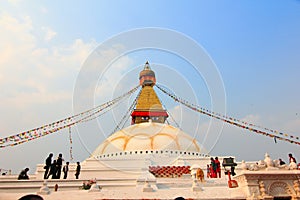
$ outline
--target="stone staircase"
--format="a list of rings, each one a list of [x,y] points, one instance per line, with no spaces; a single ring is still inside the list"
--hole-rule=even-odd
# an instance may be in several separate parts
[[[157,180],[156,184],[159,189],[173,188],[191,188],[193,183],[193,181],[190,176],[182,176],[184,177],[176,178],[157,178]],[[225,187],[223,186],[227,187],[227,182],[228,180],[224,177],[220,178],[215,178],[205,179],[205,182],[201,183],[200,181],[199,184],[203,187]]]
[[[0,193],[23,193],[21,192],[27,193],[31,192],[32,193],[38,192],[42,186],[44,181],[43,179],[36,179],[35,175],[30,175],[30,180],[18,180],[16,175],[9,175],[5,176],[0,176]],[[102,189],[107,190],[111,190],[117,188],[130,188],[143,187],[144,185],[143,181],[137,184],[137,178],[124,178],[126,177],[119,178],[113,177],[111,178],[104,178],[96,179],[97,183]],[[188,175],[176,178],[167,178],[169,177],[159,178],[157,177],[155,182],[153,183],[157,189],[176,188],[192,188],[192,180],[189,174]],[[50,190],[53,191],[56,184],[58,185],[58,191],[69,191],[82,190],[82,186],[84,182],[87,182],[91,179],[48,179],[47,184]],[[205,182],[201,184],[204,187],[227,186],[227,181],[225,177],[220,178],[222,179],[205,179]]]
[[[4,178],[2,176],[0,179],[0,193],[3,192],[13,192],[11,193],[20,192],[37,192],[42,187],[44,180],[31,178],[30,180],[17,180],[17,176],[8,176]],[[90,180],[80,179],[58,179],[48,179],[47,184],[50,190],[53,191],[56,184],[58,185],[58,191],[75,190],[79,190],[83,189],[81,188],[84,182],[88,182]],[[127,187],[129,188],[136,187],[136,179],[128,178],[107,178],[103,179],[97,179],[97,184],[101,186],[101,188],[106,188],[106,189],[118,187],[126,188]]]

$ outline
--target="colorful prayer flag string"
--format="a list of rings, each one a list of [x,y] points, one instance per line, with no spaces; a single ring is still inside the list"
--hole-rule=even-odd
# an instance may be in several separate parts
[[[69,151],[70,155],[70,159],[72,162],[73,158],[72,145],[73,142],[72,141],[71,127],[70,125],[69,127],[69,135],[70,149],[70,153]]]
[[[174,94],[172,94],[157,84],[155,86],[159,89],[177,102],[178,102],[197,112],[198,112],[222,121],[233,125],[242,128],[246,129],[252,132],[253,132],[274,138],[274,141],[278,142],[277,141],[276,139],[286,141],[291,143],[300,145],[300,142],[292,140],[293,139],[299,140],[299,137],[297,136],[288,135],[288,134],[280,132],[279,131],[266,128],[250,123],[231,117],[219,114],[220,113],[213,112],[201,107],[194,104],[189,103],[189,102],[178,97]],[[280,137],[284,136],[289,138]],[[274,133],[278,135],[276,135],[272,134]]]
[[[130,95],[136,91],[140,86],[138,84],[138,86],[118,97],[113,100],[109,101],[94,108],[83,112],[64,119],[59,120],[50,124],[44,125],[40,127],[13,135],[4,138],[0,138],[0,148],[4,148],[10,146],[15,146],[38,138],[56,132],[65,128],[73,126],[79,123],[81,123],[93,118],[96,115],[104,110],[108,109],[109,108],[113,105],[117,103],[125,97]]]

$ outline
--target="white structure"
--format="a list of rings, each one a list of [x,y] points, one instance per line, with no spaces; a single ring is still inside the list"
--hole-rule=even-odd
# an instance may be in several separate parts
[[[44,164],[39,164],[35,175],[29,180],[18,180],[15,175],[0,177],[0,200],[18,199],[28,193],[37,193],[42,195],[45,200],[66,199],[125,199],[173,199],[178,196],[193,199],[300,199],[300,173],[297,169],[296,163],[292,163],[288,166],[279,166],[277,161],[273,161],[268,153],[263,160],[256,162],[241,162],[236,168],[237,175],[232,178],[237,181],[238,187],[229,189],[228,177],[222,171],[222,178],[207,179],[206,173],[207,166],[210,162],[210,156],[205,154],[198,141],[177,128],[164,123],[168,115],[162,106],[152,87],[156,82],[154,73],[147,62],[144,69],[140,74],[140,82],[142,89],[135,109],[132,113],[132,125],[117,132],[110,136],[97,147],[91,156],[81,163],[80,179],[76,179],[72,176],[66,180],[49,179],[47,183],[43,181],[44,169]],[[205,181],[200,183],[195,177],[195,171],[190,175],[190,168],[203,168]],[[90,192],[80,189],[83,181],[95,180],[96,184],[92,185]],[[75,164],[70,164],[70,174],[74,174]],[[59,190],[53,193],[55,184]],[[218,157],[221,162],[223,157]]]
[[[210,163],[210,157],[200,151],[201,147],[197,141],[179,129],[167,124],[157,123],[150,121],[133,125],[116,132],[99,145],[89,158],[81,163],[81,170],[80,177],[84,179],[105,178],[129,178],[127,177],[137,178],[142,175],[146,175],[155,179],[153,175],[149,173],[149,166],[191,166],[195,164],[199,165],[202,169],[206,169],[206,165]],[[43,164],[38,165],[36,177],[42,180],[44,172]],[[74,163],[69,169],[76,169]]]

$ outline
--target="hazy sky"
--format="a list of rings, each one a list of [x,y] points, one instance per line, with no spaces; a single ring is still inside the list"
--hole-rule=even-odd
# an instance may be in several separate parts
[[[77,99],[86,98],[86,93],[75,94],[80,72],[87,63],[86,59],[99,45],[118,34],[138,28],[155,27],[171,30],[188,37],[200,45],[215,64],[225,88],[226,101],[220,100],[217,104],[224,105],[228,115],[296,136],[300,136],[300,95],[299,91],[300,61],[300,1],[294,0],[270,1],[104,1],[36,1],[10,0],[0,2],[0,118],[0,137],[4,137],[47,124],[90,108]],[[217,91],[210,91],[205,77],[196,74],[191,65],[180,56],[156,49],[142,49],[122,56],[113,62],[103,77],[99,77],[96,90],[89,91],[93,94],[95,105],[101,104],[122,93],[128,91],[138,84],[138,73],[148,59],[157,77],[157,82],[167,86],[177,94],[210,109],[214,108],[210,94]],[[300,160],[299,146],[278,140],[276,144],[271,138],[225,124],[221,134],[209,125],[209,118],[187,110],[158,92],[164,104],[184,131],[196,137],[211,155],[234,156],[239,160],[259,160],[264,158],[264,153],[268,152],[274,159],[281,157],[287,161],[287,154],[291,152]],[[56,154],[62,152],[66,160],[70,159],[69,151],[70,147],[68,130],[63,130],[41,138],[14,147],[0,148],[0,169],[12,169],[16,173],[24,167],[29,165],[32,174],[37,163],[43,163],[49,152]],[[86,123],[72,128],[73,150],[73,162],[85,160],[89,155],[114,129],[119,119],[115,114],[108,113],[97,120],[97,125]],[[124,115],[134,95],[120,109],[115,111],[120,118]],[[105,53],[108,58],[118,53],[118,47],[111,47],[111,51]],[[217,112],[225,111],[217,108]]]

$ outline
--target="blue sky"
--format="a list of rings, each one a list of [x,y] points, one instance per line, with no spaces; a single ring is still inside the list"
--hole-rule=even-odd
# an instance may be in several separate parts
[[[136,28],[153,27],[164,28],[176,31],[185,35],[200,44],[214,62],[224,83],[226,98],[226,110],[228,115],[291,134],[296,136],[300,136],[300,96],[299,92],[300,58],[300,0],[279,1],[118,1],[38,1],[9,0],[0,2],[0,83],[1,93],[0,118],[1,122],[0,138],[46,124],[73,114],[74,110],[74,99],[73,93],[77,78],[84,62],[92,51],[103,42],[116,35]],[[162,74],[160,65],[168,66],[163,70],[170,69],[183,77],[182,81],[187,82],[186,87],[191,87],[196,93],[195,98],[202,105],[211,109],[210,95],[203,77],[195,76],[188,63],[180,58],[169,53],[155,50],[143,50],[130,53],[116,62],[110,74],[115,77],[121,77],[132,73],[133,84],[128,86],[127,91],[137,83],[137,74],[145,61],[149,60],[157,74],[158,82],[173,84],[179,94],[185,95],[185,84],[174,83]],[[217,144],[211,151],[211,155],[233,155],[239,160],[256,160],[263,159],[264,152],[268,152],[274,159],[280,157],[287,160],[287,153],[292,152],[300,160],[299,146],[279,141],[276,145],[272,139],[231,126],[225,125]],[[33,169],[37,163],[42,163],[50,151],[56,154],[63,152],[67,160],[69,158],[68,133],[65,129],[59,133],[17,146],[0,150],[0,168],[11,169],[17,172],[26,165]],[[104,139],[103,135],[96,140],[92,132],[98,129],[89,128],[91,136],[79,135],[74,129],[74,158],[82,162],[89,154],[77,137],[81,136],[91,151]],[[195,134],[199,141],[204,138],[201,132],[206,132],[209,121],[207,117],[192,114],[188,111],[181,111],[184,120],[186,115],[199,119],[199,133]],[[182,128],[188,133],[193,132],[192,126],[198,123],[190,119],[190,123],[182,121]],[[105,94],[114,83],[109,81],[99,85],[100,94]],[[164,100],[171,107],[167,108],[176,116],[178,106]],[[96,96],[96,103],[100,104],[108,100],[109,96]],[[108,132],[115,127],[102,125],[103,132]],[[28,163],[28,157],[24,157],[23,153],[33,158]],[[107,119],[98,119],[109,123]]]

